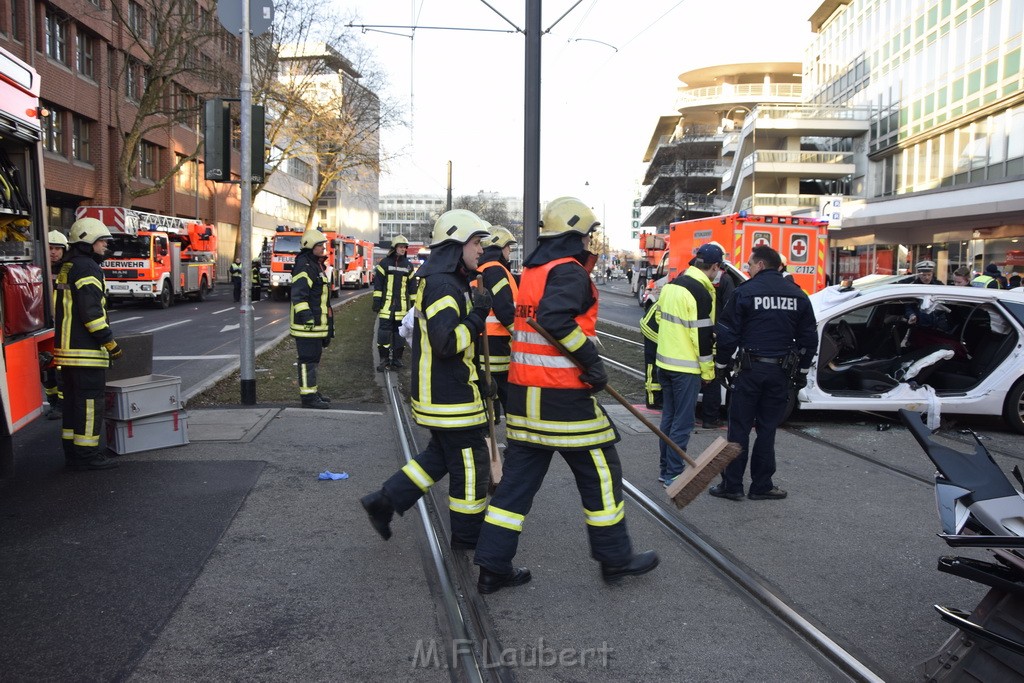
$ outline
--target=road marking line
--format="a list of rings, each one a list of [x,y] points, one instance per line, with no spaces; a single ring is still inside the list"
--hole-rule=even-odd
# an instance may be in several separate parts
[[[130,321],[142,319],[142,316],[135,316],[131,317],[108,321],[108,325],[112,325]]]
[[[191,322],[190,318],[185,320],[179,321],[158,327],[143,331],[140,333],[145,334],[151,333],[172,327]]]
[[[233,311],[238,309],[235,307],[230,307],[232,308],[228,308],[213,312],[211,315],[216,315],[230,311]]]
[[[154,356],[153,361],[170,361],[193,360],[223,360],[238,359],[240,354],[230,354],[228,355],[216,355],[194,356]]]

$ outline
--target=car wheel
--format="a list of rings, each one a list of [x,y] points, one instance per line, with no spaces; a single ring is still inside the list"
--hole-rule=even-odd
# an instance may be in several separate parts
[[[1013,431],[1024,434],[1024,378],[1021,378],[1012,386],[1006,396],[1003,413],[1004,420]]]
[[[197,294],[197,301],[203,302],[208,298],[209,292],[209,287],[207,279],[204,277],[201,282],[199,290]]]
[[[162,287],[160,296],[157,302],[158,307],[165,310],[171,306],[173,298],[169,283],[165,281]]]

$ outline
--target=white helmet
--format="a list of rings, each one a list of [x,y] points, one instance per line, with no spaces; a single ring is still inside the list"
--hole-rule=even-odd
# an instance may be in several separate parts
[[[394,248],[400,246],[408,246],[409,242],[407,238],[403,235],[399,234],[394,237],[391,242],[391,247]]]
[[[484,239],[483,243],[485,247],[489,247],[496,246],[501,248],[517,242],[514,235],[506,228],[499,226],[492,226],[490,236]]]
[[[311,227],[303,233],[300,240],[300,246],[304,249],[313,249],[316,245],[328,242],[326,236],[320,231]]]
[[[484,221],[471,211],[460,209],[454,209],[442,214],[435,223],[430,247],[435,247],[447,242],[455,242],[461,244],[468,243],[474,236],[487,236],[488,232]]]
[[[108,228],[99,220],[95,218],[87,217],[76,220],[72,225],[70,231],[70,243],[81,243],[92,244],[101,239],[111,239],[111,234]]]
[[[538,237],[542,239],[556,237],[572,231],[584,235],[589,234],[601,224],[591,209],[579,199],[572,197],[560,197],[548,203],[543,213]]]
[[[67,249],[69,245],[67,237],[61,232],[57,230],[51,230],[48,234],[48,240],[49,246],[58,246]]]

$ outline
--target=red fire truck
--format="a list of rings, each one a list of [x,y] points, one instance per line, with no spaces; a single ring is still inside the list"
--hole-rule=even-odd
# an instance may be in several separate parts
[[[304,231],[298,228],[294,229],[283,226],[279,226],[271,242],[270,251],[270,297],[276,300],[284,300],[290,296],[291,272],[296,257],[301,249],[301,237]],[[326,239],[325,266],[329,282],[331,297],[337,297],[343,284],[341,274],[344,270],[337,262],[340,250],[337,232],[328,231],[323,233]]]
[[[163,308],[169,307],[175,299],[205,300],[215,283],[217,242],[214,227],[197,220],[162,215],[120,207],[100,206],[81,206],[76,209],[76,216],[97,218],[113,233],[108,248],[109,255],[102,265],[106,282],[107,298],[113,300],[148,300]]]
[[[339,278],[341,287],[365,288],[372,285],[374,264],[373,255],[374,246],[372,242],[364,240],[351,236],[344,236],[339,239],[336,254],[336,268]]]
[[[13,434],[41,414],[43,402],[40,380],[40,363],[53,349],[52,289],[47,250],[44,184],[42,164],[42,131],[40,117],[46,115],[39,102],[39,75],[33,68],[5,50],[0,49],[0,318],[2,322],[0,329],[0,411],[0,476],[10,475],[13,468]]]

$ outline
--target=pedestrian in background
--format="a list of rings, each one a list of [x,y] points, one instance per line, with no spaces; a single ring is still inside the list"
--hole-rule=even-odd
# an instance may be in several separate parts
[[[409,241],[402,235],[396,235],[387,254],[377,265],[374,274],[373,311],[378,313],[377,345],[379,358],[378,372],[405,367],[401,361],[406,342],[399,333],[401,322],[409,308],[413,292],[411,288],[412,265],[407,256]]]
[[[374,529],[387,541],[392,535],[390,524],[395,512],[404,513],[437,482],[448,474],[451,541],[452,549],[471,549],[476,545],[484,515],[489,477],[489,457],[485,441],[486,419],[476,363],[476,343],[491,308],[491,297],[486,289],[470,288],[482,252],[481,239],[488,234],[481,219],[470,211],[458,209],[444,213],[435,222],[430,260],[418,269],[419,285],[414,301],[418,312],[412,345],[413,365],[411,395],[412,415],[417,424],[430,430],[430,439],[425,449],[389,478],[380,489],[360,499]]]
[[[751,278],[737,287],[716,325],[716,370],[721,377],[727,374],[735,360],[739,367],[731,395],[729,414],[728,441],[740,444],[742,451],[724,470],[721,482],[709,489],[712,496],[738,501],[743,499],[743,478],[749,455],[751,482],[747,497],[752,500],[784,499],[788,493],[775,485],[772,478],[776,470],[775,449],[775,432],[784,417],[791,391],[806,386],[808,371],[815,353],[817,342],[816,322],[810,300],[804,292],[785,281],[778,269],[782,264],[777,251],[762,245],[753,249],[747,265]],[[753,448],[749,448],[751,427],[757,435]]]
[[[251,301],[256,302],[260,301],[262,296],[262,287],[260,275],[261,262],[257,259],[253,259],[251,263]]]
[[[633,270],[631,267],[627,267],[625,272],[627,283],[632,290]]]
[[[241,298],[241,291],[243,274],[243,270],[240,257],[236,257],[230,267],[230,276],[232,284],[232,293],[234,302],[240,302]]]
[[[66,464],[74,470],[101,470],[116,467],[117,463],[106,456],[100,447],[100,428],[103,423],[105,379],[110,362],[123,356],[107,320],[104,275],[100,265],[105,258],[107,243],[112,236],[106,226],[96,218],[82,218],[71,224],[69,249],[57,276],[56,290],[54,354],[55,362],[61,366],[64,394],[62,440]]]
[[[699,247],[688,269],[664,286],[655,307],[658,327],[656,364],[663,393],[663,408],[660,429],[685,452],[695,424],[696,403],[702,384],[714,379],[713,332],[715,309],[715,292],[713,281],[720,273],[724,252],[717,244],[706,244]],[[660,480],[667,487],[684,470],[684,463],[677,453],[660,441]]]
[[[974,287],[996,289],[1001,289],[1000,279],[1001,275],[998,268],[995,263],[989,263],[986,267],[984,272],[973,279],[970,284]]]
[[[953,274],[953,286],[970,286],[971,280],[971,272],[969,268],[965,266],[963,266],[956,269]]]
[[[315,409],[330,409],[330,399],[319,391],[317,372],[324,348],[328,346],[333,335],[333,311],[329,302],[329,281],[323,265],[327,239],[324,233],[312,228],[306,230],[300,238],[300,253],[296,256],[291,273],[290,300],[290,334],[295,340],[298,358],[297,366],[301,407]]]
[[[43,381],[44,393],[50,408],[47,414],[47,420],[62,419],[62,411],[61,404],[63,397],[59,366],[54,362],[43,369]],[[57,299],[56,278],[60,269],[60,265],[66,254],[69,245],[67,237],[59,231],[51,230],[48,234],[48,249],[53,289],[53,305],[56,306]]]
[[[592,395],[606,386],[608,378],[595,344],[599,292],[590,277],[596,258],[589,250],[591,234],[600,224],[588,206],[574,197],[553,199],[544,209],[537,249],[524,261],[514,322],[506,434],[508,440],[501,481],[489,504],[473,560],[480,568],[477,591],[486,594],[531,580],[530,570],[512,566],[524,522],[556,451],[560,453],[574,474],[582,504],[592,557],[600,563],[603,580],[610,583],[655,569],[659,559],[653,551],[635,555],[625,522],[620,461],[614,445],[620,438],[608,416]],[[531,317],[568,349],[584,371],[527,324]]]
[[[478,269],[483,277],[483,283],[492,297],[492,308],[487,317],[486,330],[490,360],[490,374],[495,384],[501,410],[495,409],[495,423],[499,423],[501,413],[508,404],[508,375],[511,352],[511,334],[515,313],[515,305],[518,295],[518,281],[511,272],[510,255],[516,240],[509,230],[500,226],[490,226],[490,236],[483,240],[484,249]],[[481,345],[479,364],[483,368],[483,350]]]

